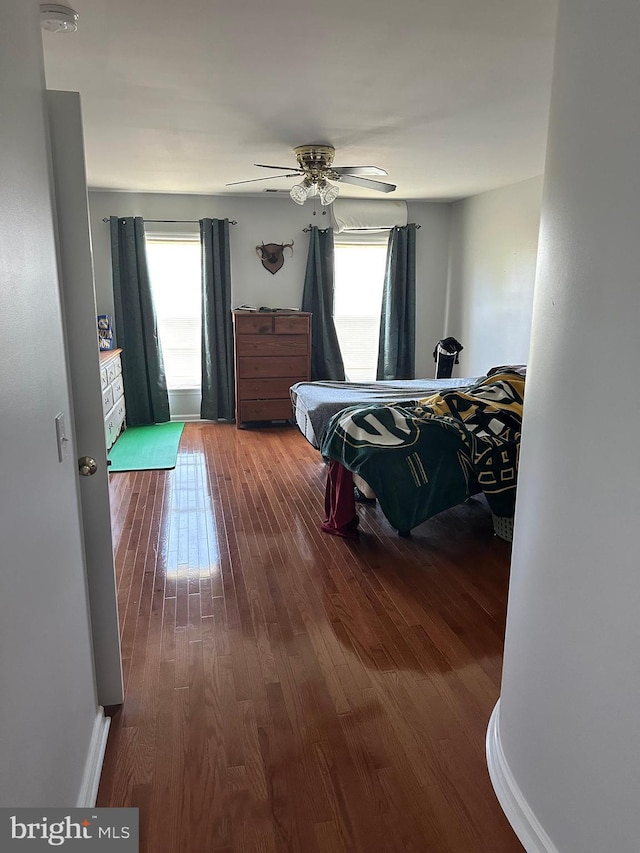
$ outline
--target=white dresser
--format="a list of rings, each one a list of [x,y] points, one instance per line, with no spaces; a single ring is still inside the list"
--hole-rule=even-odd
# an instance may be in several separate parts
[[[111,448],[124,427],[125,409],[124,386],[122,376],[121,349],[100,352],[100,368],[106,444],[107,450]]]

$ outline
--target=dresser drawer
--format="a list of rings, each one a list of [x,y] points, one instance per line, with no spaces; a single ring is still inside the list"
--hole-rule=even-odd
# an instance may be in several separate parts
[[[100,371],[101,383],[101,387],[104,392],[109,383],[107,373],[107,368],[103,367]]]
[[[114,400],[113,387],[109,386],[106,390],[103,391],[102,397],[103,411],[105,416],[114,405]]]
[[[306,378],[306,374],[300,378],[293,377],[288,378],[243,379],[238,382],[237,394],[238,400],[277,399],[290,399],[290,387],[298,381],[304,381]]]
[[[262,315],[258,313],[257,314],[235,315],[235,328],[237,336],[248,334],[272,334],[274,330],[274,319],[272,315]]]
[[[114,401],[124,394],[124,385],[123,380],[121,375],[117,375],[111,387],[112,388]]]
[[[117,422],[110,420],[105,422],[105,433],[106,449],[110,450],[124,427],[123,421]]]
[[[105,440],[107,452],[111,448],[115,440],[116,434],[112,422],[106,419],[104,424],[105,436]]]
[[[118,425],[122,424],[125,418],[125,399],[123,395],[115,402],[113,410],[112,415]]]
[[[276,334],[295,334],[308,335],[309,327],[309,316],[304,316],[287,315],[283,316],[274,316],[274,330]]]
[[[238,357],[238,378],[291,378],[306,375],[308,367],[308,360],[306,356],[293,356],[289,357],[267,356],[262,358],[256,357]]]
[[[262,357],[272,355],[289,355],[293,356],[300,355],[306,355],[308,351],[308,337],[304,335],[276,335],[266,336],[258,334],[240,335],[237,340],[237,351],[239,356],[247,356],[254,355]]]
[[[293,415],[291,402],[288,398],[281,400],[258,400],[241,402],[239,406],[240,417],[240,421],[281,420],[287,420],[292,419]]]
[[[120,430],[122,426],[122,422],[118,423],[113,417],[107,417],[105,420],[105,436],[107,451],[111,448],[119,434]]]

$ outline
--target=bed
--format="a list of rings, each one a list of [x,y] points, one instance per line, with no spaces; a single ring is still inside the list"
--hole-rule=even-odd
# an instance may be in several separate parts
[[[514,512],[525,378],[522,370],[507,368],[493,370],[470,386],[445,389],[420,401],[362,405],[345,409],[332,416],[322,436],[320,451],[329,464],[325,502],[326,518],[321,528],[326,532],[350,538],[357,536],[358,519],[353,496],[352,475],[356,474],[371,486],[387,519],[403,535],[437,513],[461,503],[474,494],[483,491],[493,516],[495,533],[508,540]]]
[[[364,382],[343,382],[325,381],[299,382],[291,387],[290,392],[296,422],[303,435],[315,447],[319,449],[326,426],[334,415],[348,407],[377,404],[406,402],[419,399],[444,390],[465,388],[473,385],[480,377],[450,379],[428,379]]]

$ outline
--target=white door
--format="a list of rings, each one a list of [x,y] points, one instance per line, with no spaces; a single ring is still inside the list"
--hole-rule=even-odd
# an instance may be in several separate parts
[[[98,699],[102,706],[119,704],[124,700],[115,574],[114,568],[103,412],[96,321],[96,312],[80,98],[76,92],[47,91],[47,102],[51,142],[57,227],[57,241],[66,335],[68,365],[73,406],[73,426],[78,457],[89,456],[97,461],[97,471],[91,476],[79,476],[80,493]]]

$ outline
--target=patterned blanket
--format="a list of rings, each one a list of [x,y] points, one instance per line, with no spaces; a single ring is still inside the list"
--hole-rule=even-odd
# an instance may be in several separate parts
[[[514,510],[525,378],[514,371],[505,370],[488,378],[483,378],[467,389],[446,391],[409,403],[352,407],[336,414],[327,426],[320,449],[325,458],[335,460],[351,471],[360,475],[374,490],[385,515],[398,531],[408,531],[439,512],[463,502],[472,494],[483,491],[494,515],[512,518]]]

